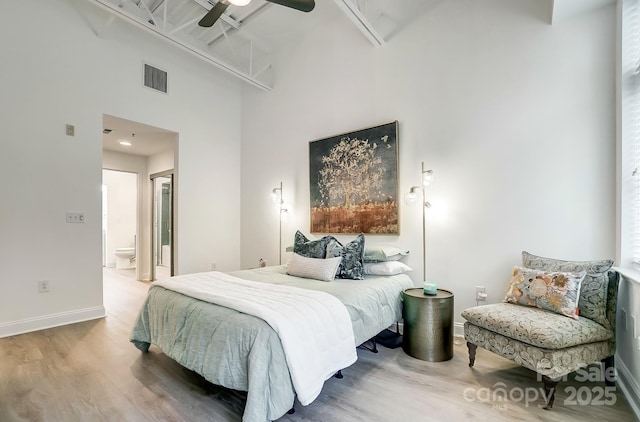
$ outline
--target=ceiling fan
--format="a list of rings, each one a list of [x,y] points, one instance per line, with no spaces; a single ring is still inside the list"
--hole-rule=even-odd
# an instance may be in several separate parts
[[[252,0],[219,0],[198,23],[200,27],[211,27],[231,4],[238,6],[245,6]],[[313,10],[315,6],[315,0],[266,0],[266,1],[305,12],[309,12]]]

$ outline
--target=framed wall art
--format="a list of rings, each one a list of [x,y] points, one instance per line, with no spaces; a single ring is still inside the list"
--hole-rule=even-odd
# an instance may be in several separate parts
[[[379,234],[399,234],[398,217],[398,121],[309,142],[311,233],[350,234],[364,233]]]

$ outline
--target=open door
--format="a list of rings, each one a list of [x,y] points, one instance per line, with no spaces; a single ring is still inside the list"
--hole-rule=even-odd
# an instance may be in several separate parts
[[[173,230],[174,226],[173,215],[173,170],[154,174],[150,176],[152,184],[153,197],[152,204],[152,237],[151,241],[152,245],[152,263],[151,270],[152,280],[162,279],[174,275],[173,260]]]

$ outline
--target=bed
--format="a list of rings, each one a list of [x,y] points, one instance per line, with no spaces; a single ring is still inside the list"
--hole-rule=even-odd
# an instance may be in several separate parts
[[[156,345],[168,356],[187,368],[201,375],[211,383],[236,390],[248,392],[243,418],[244,422],[260,422],[276,420],[292,409],[297,396],[279,335],[270,325],[260,318],[173,291],[152,283],[132,331],[131,342],[143,352],[148,351],[150,344]],[[406,274],[387,276],[365,276],[364,280],[338,279],[328,282],[286,275],[286,266],[274,266],[227,273],[242,280],[280,286],[287,286],[326,293],[338,299],[346,308],[353,332],[352,344],[361,345],[402,318],[401,291],[415,286]],[[206,277],[210,273],[200,273],[199,277]]]

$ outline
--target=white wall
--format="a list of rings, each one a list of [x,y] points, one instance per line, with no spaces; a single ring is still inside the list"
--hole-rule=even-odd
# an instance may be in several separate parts
[[[159,173],[160,172],[169,170],[174,169],[175,165],[175,155],[173,150],[169,150],[150,156],[148,159],[148,164],[149,174]],[[177,141],[175,144],[177,145]]]
[[[130,172],[103,170],[103,177],[102,182],[107,188],[107,224],[105,249],[106,263],[106,267],[114,267],[116,263],[115,249],[120,248],[136,247],[135,243],[137,224],[138,202],[138,174]]]
[[[269,263],[277,263],[278,245],[277,215],[268,198],[271,189],[282,179],[294,212],[283,228],[284,246],[291,244],[296,228],[309,233],[308,141],[391,121],[399,120],[400,195],[420,181],[420,161],[435,171],[436,181],[428,190],[429,200],[441,209],[429,215],[427,231],[428,278],[455,293],[455,321],[461,323],[460,311],[476,304],[474,285],[486,286],[490,303],[503,299],[513,266],[520,263],[521,250],[547,256],[581,260],[614,257],[615,229],[615,8],[611,5],[552,26],[546,24],[547,7],[537,0],[445,0],[394,36],[383,48],[375,48],[341,15],[289,48],[275,64],[275,89],[267,94],[249,89],[243,90],[242,209],[242,266],[250,267],[262,256]],[[413,251],[407,262],[415,270],[411,276],[417,284],[422,280],[420,209],[400,204],[400,236],[367,236],[367,243],[395,243]]]
[[[209,269],[212,261],[222,269],[239,268],[240,234],[240,115],[241,99],[239,83],[189,55],[168,47],[165,43],[116,19],[108,24],[108,15],[86,0],[51,0],[31,2],[0,2],[0,50],[3,56],[3,68],[0,83],[0,112],[3,117],[3,139],[0,143],[0,174],[6,182],[0,207],[0,231],[3,241],[0,256],[0,336],[103,315],[101,261],[101,221],[102,115],[108,114],[167,129],[180,134],[178,161],[180,184],[177,216],[180,235],[177,244],[179,255],[177,274]],[[142,61],[153,63],[169,72],[169,96],[141,87]],[[66,211],[83,211],[86,217],[85,224],[66,224]],[[36,281],[49,279],[51,292],[38,295]],[[75,124],[76,136],[65,136],[66,123]]]

